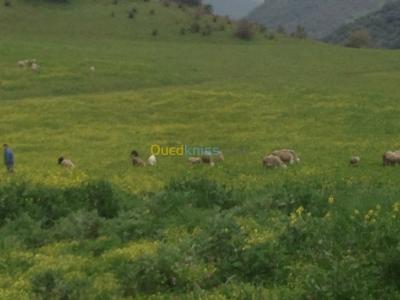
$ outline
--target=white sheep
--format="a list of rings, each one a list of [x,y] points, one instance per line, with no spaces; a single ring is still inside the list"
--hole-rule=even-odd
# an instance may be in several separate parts
[[[36,63],[34,63],[31,65],[31,69],[36,72],[39,72],[40,70],[40,65]]]
[[[151,155],[148,159],[148,164],[151,166],[155,166],[157,164],[157,160],[155,155]]]

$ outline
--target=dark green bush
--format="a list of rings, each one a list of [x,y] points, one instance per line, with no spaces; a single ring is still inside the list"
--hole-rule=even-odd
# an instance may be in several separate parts
[[[245,40],[250,40],[254,37],[255,33],[254,27],[253,24],[246,20],[243,20],[239,22],[234,33],[234,36],[240,39]]]
[[[76,240],[95,239],[99,237],[100,230],[104,223],[103,219],[99,217],[96,211],[92,211],[92,212],[80,210],[81,211],[74,212],[65,217],[58,220],[54,227],[52,231],[53,235],[56,240]]]
[[[196,22],[195,22],[191,24],[190,28],[190,32],[192,33],[196,33],[200,32],[201,28],[200,24]]]
[[[149,293],[162,292],[182,289],[187,283],[184,278],[180,278],[178,272],[175,270],[176,264],[183,258],[177,247],[162,246],[156,255],[151,255],[143,256],[133,263],[123,263],[117,270],[117,274],[123,287],[124,295],[127,296],[134,296],[139,293]]]
[[[99,216],[106,218],[112,218],[118,215],[120,207],[118,200],[114,195],[113,187],[109,182],[105,181],[95,181],[97,182],[92,182],[88,184],[86,188],[88,197],[88,207],[90,211],[94,209],[98,211]]]
[[[222,209],[228,209],[234,206],[239,202],[235,199],[235,195],[232,190],[213,181],[203,177],[198,178],[180,179],[174,179],[171,183],[167,188],[167,192],[178,192],[185,196],[186,202],[190,201],[194,207],[203,208],[209,208],[218,207]]]

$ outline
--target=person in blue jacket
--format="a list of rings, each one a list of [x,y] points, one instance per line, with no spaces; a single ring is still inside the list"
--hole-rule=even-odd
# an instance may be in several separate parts
[[[13,151],[9,148],[10,147],[6,144],[3,145],[4,151],[4,163],[8,172],[11,173],[15,172],[14,171],[14,156]]]

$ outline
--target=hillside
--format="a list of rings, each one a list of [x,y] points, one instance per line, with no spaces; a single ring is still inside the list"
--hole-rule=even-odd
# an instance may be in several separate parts
[[[399,299],[400,187],[399,166],[383,167],[382,158],[384,151],[399,149],[400,52],[339,47],[304,39],[289,38],[277,34],[267,39],[261,31],[250,41],[232,37],[236,24],[189,7],[156,1],[71,0],[68,4],[53,4],[48,1],[13,0],[11,7],[0,7],[0,144],[8,143],[15,155],[14,173],[9,173],[2,164],[0,171],[0,300],[58,299],[89,300],[133,299],[137,300],[264,299]],[[222,149],[225,159],[215,164],[190,164],[188,158],[197,154],[177,155],[175,149],[181,146]],[[262,166],[262,159],[274,149],[295,149],[301,162],[274,169]],[[131,154],[135,149],[146,162],[154,144],[172,150],[158,156],[156,166],[133,166]],[[36,59],[39,69],[19,65],[18,61]],[[61,156],[72,161],[76,168],[67,168],[57,162]],[[359,166],[349,166],[349,158],[354,155],[362,157]],[[212,32],[190,31],[195,22]]]
[[[215,13],[223,16],[227,15],[235,19],[245,18],[252,10],[263,2],[263,0],[204,0],[203,3],[206,4],[210,4],[213,6]]]
[[[315,0],[305,0],[301,1],[295,0],[266,0],[262,5],[254,9],[248,16],[250,20],[255,21],[268,27],[275,28],[282,25],[288,32],[293,32],[298,25],[304,26],[309,35],[314,38],[322,38],[332,32],[340,26],[372,11],[378,10],[387,0],[355,0],[351,1],[343,0],[327,0],[323,1]]]
[[[366,30],[368,32],[370,40],[369,42],[371,47],[378,47],[394,49],[400,48],[400,1],[395,1],[397,2],[387,4],[380,10],[358,19],[337,29],[335,32],[328,36],[325,40],[332,43],[347,44],[352,33],[354,32]]]

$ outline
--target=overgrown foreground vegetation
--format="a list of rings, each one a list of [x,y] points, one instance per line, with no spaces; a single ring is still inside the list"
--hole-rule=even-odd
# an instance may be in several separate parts
[[[370,207],[350,209],[347,202],[357,197],[363,198],[370,192],[396,196],[396,189],[388,189],[380,183],[369,185],[346,181],[326,182],[317,178],[299,179],[265,187],[256,192],[230,189],[203,177],[174,179],[162,192],[134,196],[122,192],[105,181],[86,182],[76,186],[56,189],[12,180],[0,186],[0,232],[1,252],[0,299],[121,299],[130,297],[156,299],[376,299],[394,299],[399,297],[400,267],[400,201]]]

